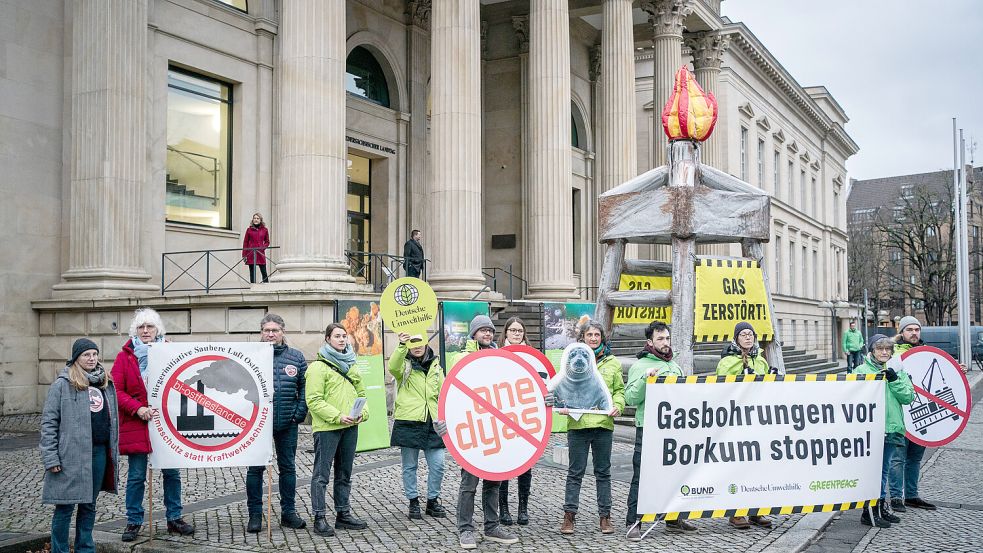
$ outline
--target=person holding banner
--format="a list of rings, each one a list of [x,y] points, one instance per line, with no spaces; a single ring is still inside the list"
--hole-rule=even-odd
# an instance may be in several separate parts
[[[886,403],[884,450],[882,466],[880,498],[877,506],[865,508],[861,518],[862,525],[890,528],[891,524],[900,522],[900,518],[890,512],[886,504],[886,499],[894,456],[904,455],[905,429],[901,405],[910,404],[914,398],[913,386],[909,376],[902,369],[900,373],[886,365],[893,355],[895,344],[891,339],[881,333],[870,337],[869,351],[864,363],[855,370],[855,374],[861,375],[870,374],[883,374],[887,384],[885,388]]]
[[[514,522],[520,525],[529,525],[528,508],[528,500],[531,492],[532,468],[518,476],[518,492],[517,515],[515,521],[509,512],[508,499],[509,481],[501,482],[499,497],[500,524],[508,526],[512,525]],[[511,317],[506,321],[501,334],[499,343],[503,346],[516,345],[528,345],[524,323],[520,317]]]
[[[636,434],[632,462],[633,474],[629,490],[626,517],[627,536],[628,541],[641,541],[640,517],[637,511],[640,477],[647,378],[657,376],[683,376],[683,371],[675,361],[671,346],[670,329],[663,321],[652,321],[646,329],[646,347],[636,355],[638,359],[629,370],[628,382],[624,391],[626,405],[636,406],[635,417]],[[695,532],[698,527],[685,520],[666,520],[666,530],[670,532]]]
[[[143,501],[148,473],[148,456],[152,449],[149,434],[149,421],[158,414],[149,407],[146,379],[149,349],[153,344],[164,342],[165,332],[163,321],[154,309],[143,308],[136,311],[129,327],[129,338],[116,358],[112,370],[112,377],[117,387],[120,428],[119,446],[120,453],[128,456],[128,469],[125,500],[127,524],[121,538],[125,542],[134,542],[141,528],[144,516]],[[194,534],[195,528],[182,519],[181,480],[178,469],[162,469],[164,505],[168,532],[186,536]]]
[[[568,425],[568,442],[570,462],[566,479],[564,509],[564,517],[560,530],[562,534],[573,534],[583,476],[586,470],[588,451],[592,452],[596,488],[600,530],[604,534],[614,533],[610,518],[612,500],[610,475],[614,425],[613,418],[621,413],[625,405],[624,386],[621,363],[612,353],[605,337],[603,328],[599,322],[590,320],[581,327],[578,339],[594,351],[598,369],[611,395],[613,406],[608,414],[584,414],[578,419],[571,419]]]
[[[69,553],[69,529],[73,511],[77,511],[74,551],[78,553],[96,551],[92,533],[96,515],[95,504],[100,491],[118,492],[118,420],[116,392],[112,379],[99,362],[99,347],[86,337],[74,341],[71,357],[50,386],[42,412],[39,447],[45,471],[43,484],[42,503],[55,505],[51,526],[51,553]]]
[[[728,345],[724,355],[718,363],[715,375],[722,376],[748,374],[762,375],[767,374],[771,371],[768,364],[757,342],[757,334],[750,323],[741,321],[735,325],[733,342]]]
[[[281,514],[281,527],[300,529],[306,528],[306,522],[297,514],[295,505],[296,485],[295,457],[298,440],[298,425],[306,419],[305,380],[307,365],[303,352],[287,346],[284,333],[286,324],[279,315],[269,313],[260,321],[261,341],[273,344],[273,421],[273,440],[278,465]],[[247,505],[249,517],[246,532],[258,533],[262,530],[263,480],[265,465],[248,467],[246,481]]]
[[[368,524],[352,515],[350,503],[351,478],[358,436],[358,424],[367,420],[369,415],[364,384],[359,370],[355,367],[356,355],[341,324],[331,323],[325,329],[325,343],[320,349],[316,360],[309,366],[306,377],[306,401],[312,417],[315,455],[311,487],[311,501],[314,514],[314,533],[323,536],[334,536],[335,530],[326,520],[326,488],[334,465],[333,501],[336,515],[335,528],[363,530]],[[357,398],[362,398],[360,411],[356,406]]]
[[[444,382],[444,372],[434,351],[418,336],[413,337],[405,333],[399,333],[399,344],[389,360],[389,370],[396,382],[397,391],[394,410],[394,419],[391,436],[391,447],[401,447],[402,474],[404,493],[409,501],[408,518],[418,520],[422,519],[417,486],[417,474],[419,455],[422,450],[427,463],[428,472],[426,514],[436,518],[446,517],[446,511],[440,503],[440,494],[445,462],[445,446],[441,437],[435,432],[434,423],[437,418],[439,393]],[[407,343],[415,339],[423,344],[410,348]]]
[[[890,484],[891,506],[896,512],[906,512],[906,507],[918,508],[928,510],[937,510],[935,505],[920,498],[918,488],[921,461],[926,451],[926,447],[911,441],[905,435],[903,443],[892,462]],[[920,338],[921,325],[917,318],[910,315],[902,318],[899,324],[900,332],[895,337],[894,355],[899,356],[910,349],[925,344]]]

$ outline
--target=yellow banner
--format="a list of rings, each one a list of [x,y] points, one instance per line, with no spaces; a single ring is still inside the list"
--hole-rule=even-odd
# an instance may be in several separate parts
[[[774,332],[761,269],[757,261],[742,259],[698,259],[696,263],[695,316],[694,334],[696,342],[712,342],[733,340],[733,329],[737,322],[746,321],[752,325],[760,341],[772,340]]]
[[[617,307],[614,312],[613,319],[613,324],[648,324],[653,321],[659,321],[670,324],[672,307]],[[655,277],[621,274],[619,285],[620,291],[633,290],[671,290],[671,277]]]
[[[396,334],[403,332],[415,337],[407,344],[412,347],[426,343],[428,331],[437,315],[437,300],[432,288],[424,281],[410,277],[403,277],[390,283],[383,292],[380,301],[380,307],[384,323]]]

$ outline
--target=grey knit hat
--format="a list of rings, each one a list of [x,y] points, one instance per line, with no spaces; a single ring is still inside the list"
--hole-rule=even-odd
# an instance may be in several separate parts
[[[907,326],[914,325],[920,328],[922,325],[916,317],[912,316],[906,316],[901,319],[899,323],[898,332],[903,331]]]
[[[473,339],[476,332],[483,328],[487,328],[494,332],[495,330],[494,326],[490,318],[485,315],[477,315],[472,320],[470,324],[469,337]]]

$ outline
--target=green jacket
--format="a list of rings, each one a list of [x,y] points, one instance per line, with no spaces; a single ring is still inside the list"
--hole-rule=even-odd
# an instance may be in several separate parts
[[[459,352],[453,353],[447,356],[448,369],[453,368],[457,363],[459,361],[472,352],[479,351],[480,347],[477,341],[473,339],[468,339],[465,344],[465,348]],[[498,347],[494,343],[486,349],[495,349]]]
[[[625,387],[624,394],[627,405],[636,406],[635,419],[635,425],[641,429],[644,425],[645,399],[648,372],[654,367],[658,368],[656,376],[683,376],[682,370],[674,360],[667,362],[647,352],[647,354],[634,363],[629,370],[628,382]]]
[[[896,343],[894,349],[894,355],[899,355],[916,346],[908,343],[904,342],[902,343]]]
[[[893,382],[886,382],[885,392],[886,402],[886,415],[885,432],[905,434],[905,427],[901,405],[908,405],[914,400],[913,386],[909,375],[902,369],[897,371],[899,378]],[[871,360],[871,353],[865,357],[865,362],[855,369],[855,374],[879,374],[882,368]]]
[[[366,397],[365,388],[360,371],[353,365],[344,377],[332,362],[319,354],[317,360],[309,365],[306,375],[306,400],[312,419],[312,432],[341,430],[352,426],[341,423],[341,417],[349,415],[357,397]],[[363,408],[361,423],[369,419],[369,407],[367,403]]]
[[[843,351],[848,353],[861,351],[864,345],[864,341],[863,336],[859,330],[848,330],[843,334],[842,345]]]
[[[624,382],[621,363],[614,355],[609,355],[598,363],[598,369],[612,397],[613,407],[623,412],[625,404]],[[614,429],[613,417],[599,414],[583,414],[578,421],[570,418],[568,424],[568,430],[575,430],[597,428]]]
[[[716,371],[716,376],[740,375],[744,374],[744,370],[740,351],[735,345],[728,346],[727,355],[720,359]],[[759,353],[754,356],[749,356],[749,364],[755,375],[764,375],[769,373],[769,366],[767,361],[764,357],[759,347]]]
[[[412,362],[408,358],[408,347],[404,344],[399,344],[389,360],[389,371],[395,379],[397,388],[393,419],[410,421],[425,422],[429,413],[430,419],[434,421],[438,420],[438,397],[444,381],[444,373],[439,363],[439,359],[434,359],[428,371],[414,370],[411,366]]]

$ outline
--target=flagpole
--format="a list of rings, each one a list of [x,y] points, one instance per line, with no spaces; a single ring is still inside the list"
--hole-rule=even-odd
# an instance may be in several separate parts
[[[959,132],[960,150],[960,181],[958,202],[960,214],[958,231],[960,238],[958,254],[962,261],[962,269],[959,275],[959,285],[958,294],[960,309],[959,322],[961,360],[968,369],[972,366],[972,358],[970,338],[970,329],[971,317],[970,312],[968,234],[967,191],[967,176],[965,142],[962,128]]]

